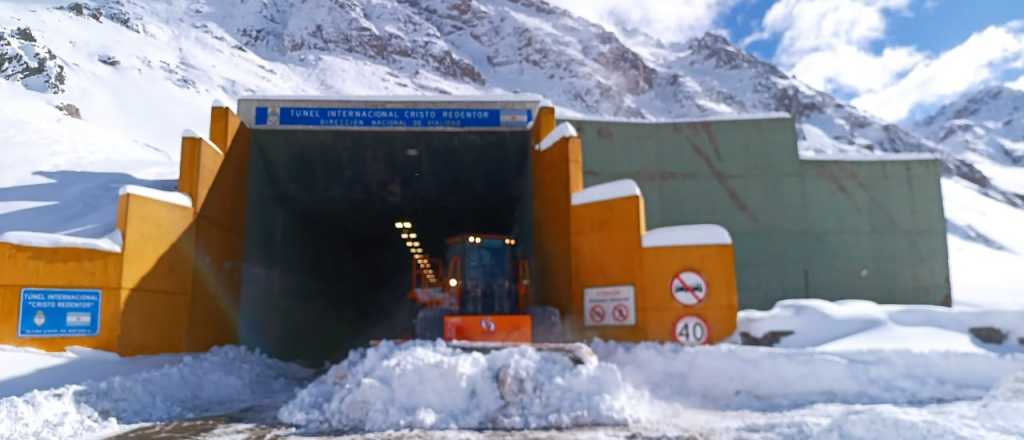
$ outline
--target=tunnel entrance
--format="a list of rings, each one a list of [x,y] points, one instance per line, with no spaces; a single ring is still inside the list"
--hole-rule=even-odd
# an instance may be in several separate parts
[[[416,306],[409,298],[411,255],[394,226],[396,220],[411,221],[426,254],[443,258],[447,237],[469,232],[516,234],[526,227],[524,208],[529,205],[527,179],[531,134],[527,129],[419,130],[338,130],[282,129],[252,131],[240,328],[241,343],[259,348],[273,357],[310,363],[341,359],[352,348],[365,346],[373,339],[412,337]]]

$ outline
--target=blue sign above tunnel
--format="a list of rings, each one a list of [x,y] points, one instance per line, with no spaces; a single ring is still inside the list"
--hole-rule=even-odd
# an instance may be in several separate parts
[[[524,109],[437,108],[371,108],[319,107],[295,107],[283,106],[278,108],[266,107],[256,107],[254,121],[256,126],[313,127],[378,128],[527,128],[533,117],[533,111]]]

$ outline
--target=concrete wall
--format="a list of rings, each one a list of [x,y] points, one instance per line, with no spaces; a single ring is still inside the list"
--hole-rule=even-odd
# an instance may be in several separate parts
[[[622,178],[636,179],[645,196],[648,228],[677,224],[714,223],[726,226],[734,238],[741,308],[770,308],[778,299],[812,297],[831,299],[862,298],[885,303],[949,304],[949,288],[944,219],[939,184],[939,165],[937,160],[909,160],[870,162],[801,160],[798,156],[796,134],[790,117],[751,120],[642,123],[596,121],[573,121],[583,141],[584,179],[587,186]]]
[[[714,343],[729,337],[735,331],[738,305],[733,247],[727,244],[705,245],[682,245],[646,248],[642,246],[643,235],[647,232],[643,195],[633,195],[577,205],[571,205],[572,194],[584,189],[583,170],[588,166],[581,151],[587,148],[575,137],[561,139],[548,149],[531,153],[533,188],[533,236],[534,287],[538,303],[556,307],[561,311],[567,335],[576,340],[596,338],[629,341],[676,341],[676,323],[685,317],[698,317],[708,328],[707,342]],[[619,326],[586,326],[584,289],[630,285],[634,292],[635,324]],[[696,271],[715,289],[699,304],[687,306],[677,302],[670,289],[673,278],[682,271]],[[543,123],[552,113],[543,108],[538,117],[537,135],[551,130],[553,124]]]
[[[214,345],[237,342],[237,317],[244,221],[248,144],[248,131],[231,111],[224,107],[212,109],[211,134],[216,144],[197,137],[183,137],[179,190],[192,198],[193,204],[178,204],[129,192],[120,196],[116,223],[124,239],[120,253],[72,248],[44,248],[0,243],[0,344],[30,346],[47,350],[61,350],[72,344],[119,352],[124,355],[205,350]],[[89,337],[19,338],[17,334],[21,290],[25,288],[98,289],[102,291],[98,335]]]

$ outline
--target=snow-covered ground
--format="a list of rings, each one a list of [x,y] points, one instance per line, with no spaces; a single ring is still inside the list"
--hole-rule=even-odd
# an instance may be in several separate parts
[[[771,331],[793,331],[772,348],[728,344],[690,349],[676,344],[591,342],[599,363],[576,365],[563,355],[521,347],[485,353],[457,351],[440,342],[385,343],[352,352],[345,361],[318,372],[273,360],[239,347],[221,347],[202,354],[119,358],[115,355],[80,348],[57,354],[5,347],[0,352],[0,439],[99,437],[136,429],[175,429],[164,422],[229,416],[209,424],[210,438],[235,438],[271,431],[280,435],[343,435],[411,429],[418,436],[448,435],[450,429],[472,437],[477,429],[557,429],[563,431],[531,431],[535,437],[584,436],[615,438],[631,435],[703,435],[727,438],[1018,438],[1024,435],[1024,353],[1024,323],[1020,313],[999,309],[887,306],[861,301],[788,300],[767,311],[743,311],[738,330],[759,336]],[[1003,343],[986,343],[969,334],[970,328],[998,327],[1005,335]],[[232,415],[249,414],[244,422],[231,423]]]

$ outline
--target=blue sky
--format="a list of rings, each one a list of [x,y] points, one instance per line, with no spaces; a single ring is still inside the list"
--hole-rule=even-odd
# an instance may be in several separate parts
[[[945,51],[962,42],[973,33],[991,25],[1001,25],[1015,18],[1024,18],[1024,0],[944,0],[938,1],[916,0],[911,2],[909,12],[887,12],[886,37],[875,45],[874,49],[879,50],[886,44],[910,45],[922,50],[936,53]],[[739,41],[757,31],[764,16],[776,0],[745,0],[738,3],[719,17],[719,25],[727,31],[732,39]],[[771,59],[777,47],[778,37],[748,46],[747,50],[765,59]]]
[[[963,93],[991,84],[1005,84],[1024,89],[1024,0],[601,0],[550,0],[627,36],[623,30],[630,27],[642,29],[665,41],[682,41],[709,30],[725,34],[736,44],[756,55],[772,62],[811,86],[826,91],[883,119],[897,122],[916,119]]]

